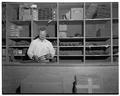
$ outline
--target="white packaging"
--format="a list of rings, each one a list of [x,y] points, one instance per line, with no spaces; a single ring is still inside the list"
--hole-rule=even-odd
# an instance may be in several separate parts
[[[59,25],[59,31],[67,31],[67,25],[63,24],[65,25]]]
[[[83,19],[83,8],[71,8],[71,20],[78,20]]]

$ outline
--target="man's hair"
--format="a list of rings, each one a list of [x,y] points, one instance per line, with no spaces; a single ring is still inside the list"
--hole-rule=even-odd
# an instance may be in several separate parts
[[[46,29],[46,27],[42,27],[38,30],[43,31],[47,30]]]
[[[45,31],[46,29],[46,27],[40,27],[39,30],[41,31]],[[34,40],[40,37],[38,36],[40,35],[37,35],[34,39]]]

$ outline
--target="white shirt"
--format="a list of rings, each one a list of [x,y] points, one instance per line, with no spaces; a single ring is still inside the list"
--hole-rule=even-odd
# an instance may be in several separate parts
[[[46,39],[42,41],[38,38],[38,39],[33,40],[30,45],[27,53],[30,58],[32,59],[33,55],[35,55],[39,57],[41,57],[42,56],[50,53],[52,56],[53,58],[55,54],[55,51],[51,42],[47,40]]]

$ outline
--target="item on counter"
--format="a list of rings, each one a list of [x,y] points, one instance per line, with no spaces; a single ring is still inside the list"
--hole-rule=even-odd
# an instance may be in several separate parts
[[[50,59],[50,62],[57,62],[57,58],[55,57],[52,59]]]
[[[71,20],[78,20],[83,19],[83,8],[71,8]]]

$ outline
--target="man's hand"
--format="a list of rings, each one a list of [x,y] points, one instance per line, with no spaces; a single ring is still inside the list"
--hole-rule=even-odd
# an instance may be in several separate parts
[[[34,55],[33,55],[32,59],[36,61],[38,61],[38,56]]]
[[[38,58],[40,62],[41,61],[44,61],[46,59],[45,56],[42,56]]]
[[[48,59],[52,59],[52,55],[50,54],[48,54],[44,56],[46,57],[44,58]]]

